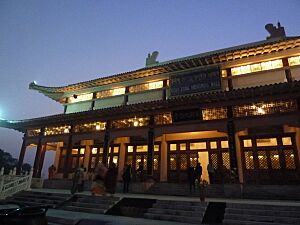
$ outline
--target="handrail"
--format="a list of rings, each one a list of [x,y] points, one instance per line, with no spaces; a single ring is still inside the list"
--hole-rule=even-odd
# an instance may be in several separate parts
[[[15,175],[14,171],[12,174],[10,171],[9,175],[3,175],[3,173],[0,173],[0,199],[5,199],[5,198],[14,194],[20,191],[27,190],[29,190],[31,185],[33,170],[31,170],[29,174],[23,175]],[[4,170],[0,169],[2,170],[1,172]]]

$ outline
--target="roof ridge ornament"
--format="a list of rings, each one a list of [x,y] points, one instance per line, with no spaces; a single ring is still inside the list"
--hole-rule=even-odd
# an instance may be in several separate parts
[[[267,40],[270,39],[281,37],[286,37],[285,30],[283,26],[282,27],[279,21],[277,24],[278,27],[277,28],[275,24],[275,26],[271,23],[265,25],[265,29],[269,32],[270,36],[266,37]]]
[[[146,67],[148,66],[152,66],[151,65],[159,63],[159,61],[156,61],[157,57],[158,57],[159,53],[158,51],[154,51],[154,52],[151,53],[153,54],[148,53],[148,57],[146,59]]]

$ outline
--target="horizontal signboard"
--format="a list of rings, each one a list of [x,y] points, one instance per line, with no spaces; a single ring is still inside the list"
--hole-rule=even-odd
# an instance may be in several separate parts
[[[190,94],[194,93],[211,91],[216,90],[220,90],[221,88],[221,84],[220,69],[217,67],[213,68],[198,71],[189,73],[181,74],[171,75],[170,80],[170,90],[171,96]]]
[[[191,109],[187,110],[180,110],[174,111],[172,112],[172,116],[173,122],[189,121],[194,120],[199,120],[201,119],[200,114],[200,109]]]

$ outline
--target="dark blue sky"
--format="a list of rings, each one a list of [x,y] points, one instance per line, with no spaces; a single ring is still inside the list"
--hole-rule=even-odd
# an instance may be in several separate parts
[[[19,119],[39,117],[63,112],[63,108],[59,104],[37,92],[29,90],[28,86],[31,81],[36,80],[40,85],[51,86],[60,86],[136,69],[144,67],[146,55],[156,49],[160,52],[158,60],[163,61],[265,39],[268,34],[264,28],[265,24],[281,22],[285,28],[288,36],[300,36],[300,0],[254,0],[250,1],[228,0],[128,0],[111,1],[97,0],[53,0],[49,1],[35,0],[0,0],[0,118],[11,119]],[[22,134],[6,129],[0,128],[0,147],[17,157],[22,143]],[[32,155],[28,154],[25,159],[31,161]]]

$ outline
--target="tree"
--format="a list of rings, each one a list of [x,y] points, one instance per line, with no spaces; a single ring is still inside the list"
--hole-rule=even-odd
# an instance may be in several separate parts
[[[12,157],[13,156],[9,153],[4,151],[5,150],[0,149],[0,168],[4,167],[4,173],[6,174],[15,167],[17,166],[18,160]],[[31,167],[31,165],[27,163],[24,163],[22,166],[22,170],[25,171],[30,171]]]

